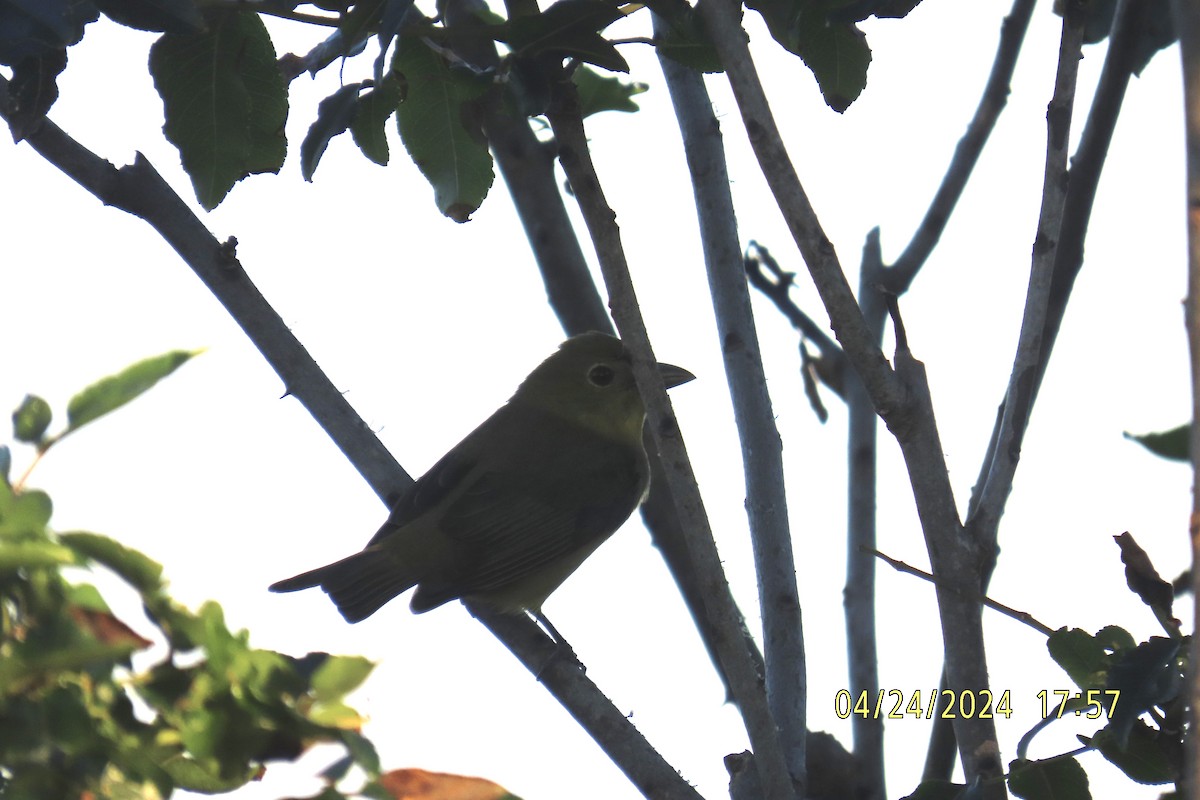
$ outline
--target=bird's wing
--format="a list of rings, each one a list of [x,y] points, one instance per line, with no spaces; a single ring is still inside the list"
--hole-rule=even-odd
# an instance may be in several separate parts
[[[597,544],[618,528],[639,504],[647,480],[643,453],[599,437],[579,442],[588,458],[579,458],[579,452],[556,452],[539,465],[535,475],[514,465],[472,474],[462,491],[450,500],[438,528],[455,544],[455,569],[441,580],[421,584],[426,598],[443,602],[454,597],[483,593],[512,584],[588,546]]]
[[[573,503],[552,501],[531,493],[507,475],[499,472],[480,475],[448,509],[440,527],[459,547],[462,586],[458,590],[463,594],[477,593],[508,584],[571,552],[597,533],[592,525],[582,530],[578,524],[579,508]]]
[[[507,407],[503,407],[457,446],[447,453],[406,491],[393,507],[387,520],[369,542],[368,546],[377,544],[401,528],[435,508],[456,492],[460,487],[469,483],[477,470],[480,450],[476,443],[489,427],[503,427],[503,413]]]

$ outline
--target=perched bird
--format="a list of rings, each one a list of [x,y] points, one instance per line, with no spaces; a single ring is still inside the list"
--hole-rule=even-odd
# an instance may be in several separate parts
[[[353,624],[368,617],[393,598],[416,585],[410,606],[416,614],[462,597],[510,613],[531,612],[557,640],[561,638],[541,613],[542,602],[640,505],[648,489],[649,471],[643,440],[645,409],[634,381],[629,355],[618,338],[598,333],[586,333],[569,339],[526,378],[509,401],[451,450],[407,490],[364,550],[334,563],[273,584],[270,591],[289,592],[319,586],[328,593],[345,619]],[[668,389],[694,379],[690,372],[668,364],[657,364]]]

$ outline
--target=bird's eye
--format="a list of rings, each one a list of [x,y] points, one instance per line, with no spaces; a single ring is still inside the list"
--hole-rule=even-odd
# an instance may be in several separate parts
[[[605,364],[599,364],[592,366],[588,373],[588,380],[594,385],[600,387],[605,387],[612,383],[615,376],[613,369]]]

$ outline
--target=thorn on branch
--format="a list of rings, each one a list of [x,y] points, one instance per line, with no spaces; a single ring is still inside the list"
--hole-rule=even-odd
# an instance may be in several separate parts
[[[241,266],[236,252],[238,241],[236,237],[231,236],[218,246],[218,260],[221,266],[226,269],[240,268]]]

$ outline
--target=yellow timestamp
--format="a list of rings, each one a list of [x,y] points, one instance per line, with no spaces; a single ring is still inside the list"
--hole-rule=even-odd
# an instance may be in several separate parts
[[[847,689],[837,691],[834,699],[835,713],[841,720],[853,716],[878,719],[932,719],[936,717],[944,719],[970,718],[989,719],[1002,715],[1006,720],[1012,716],[1011,691],[1006,690],[997,695],[987,689],[976,691],[967,690],[956,692],[949,689],[933,690],[924,695],[920,689],[908,693],[898,690],[880,690],[873,697],[863,690],[856,697]]]
[[[1073,712],[1075,716],[1085,716],[1089,719],[1098,719],[1103,715],[1111,719],[1115,711],[1120,695],[1120,690],[1113,689],[1077,691],[1058,689],[1050,691],[1043,689],[1036,694],[1041,703],[1042,719],[1052,716],[1060,718]]]

